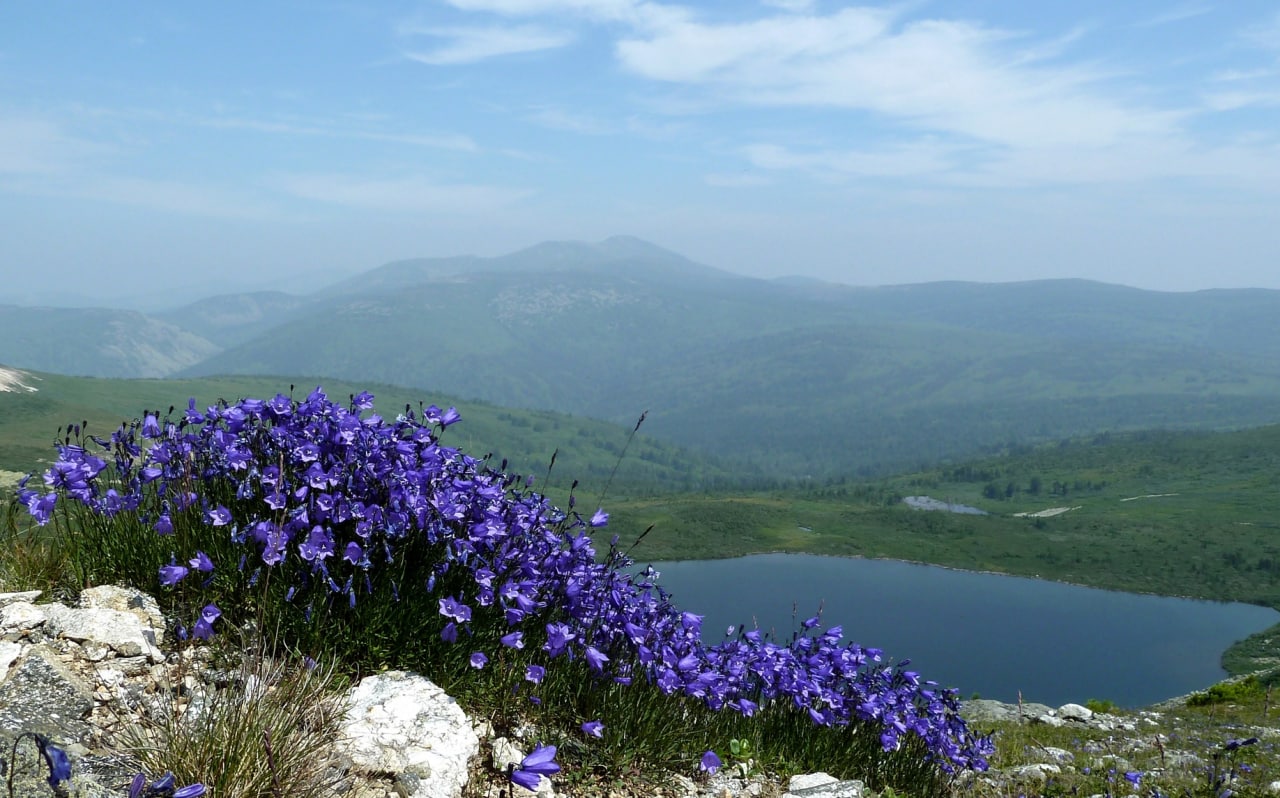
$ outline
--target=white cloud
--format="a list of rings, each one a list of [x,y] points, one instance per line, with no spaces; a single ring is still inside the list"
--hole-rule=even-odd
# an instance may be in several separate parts
[[[1280,12],[1276,12],[1270,18],[1248,28],[1242,33],[1242,37],[1253,45],[1272,50],[1280,50]]]
[[[448,40],[446,44],[425,52],[409,51],[404,54],[412,60],[431,65],[453,65],[470,63],[501,56],[559,48],[573,42],[572,33],[525,26],[515,27],[463,27],[422,29],[417,32]]]
[[[45,174],[65,171],[87,158],[105,151],[106,147],[78,139],[68,133],[58,123],[39,117],[0,117],[0,174]]]
[[[717,173],[704,175],[704,182],[708,185],[716,187],[733,188],[749,188],[770,185],[772,181],[761,175],[744,172],[731,174]]]
[[[812,10],[815,4],[814,0],[759,0],[763,5],[780,9],[794,13],[808,12]]]
[[[523,17],[542,15],[575,15],[599,22],[621,23],[640,29],[655,29],[681,22],[691,18],[689,11],[683,7],[639,0],[445,0],[460,10],[489,12],[506,16]]]
[[[272,182],[277,188],[296,197],[326,203],[393,212],[422,213],[476,212],[497,210],[531,194],[528,190],[508,187],[465,184],[444,184],[417,177],[395,178],[374,178],[337,174],[298,174],[279,177]]]
[[[913,5],[845,7],[827,14],[815,12],[808,0],[760,0],[787,13],[754,10],[736,20],[700,15],[690,7],[635,0],[447,0],[455,7],[512,16],[573,15],[622,25],[613,48],[618,64],[632,75],[676,89],[645,100],[651,108],[682,118],[734,108],[804,108],[836,112],[849,128],[847,137],[822,135],[833,144],[804,147],[766,142],[739,148],[747,161],[760,170],[793,170],[824,179],[929,177],[935,185],[1007,186],[1101,183],[1174,177],[1247,183],[1274,171],[1264,161],[1275,156],[1269,139],[1217,149],[1200,142],[1186,123],[1196,114],[1277,103],[1280,93],[1273,85],[1247,83],[1245,71],[1218,72],[1219,81],[1241,80],[1184,107],[1151,105],[1151,91],[1127,75],[1071,55],[1089,44],[1087,29],[1035,36],[970,20],[919,17]],[[1150,26],[1171,24],[1205,15],[1213,8],[1203,3],[1185,3],[1139,24]],[[1252,43],[1280,48],[1280,14],[1246,33]],[[862,128],[897,132],[898,145],[851,144],[864,138]],[[738,183],[731,175],[711,174],[703,180],[712,185]]]
[[[589,115],[567,111],[563,109],[547,107],[533,110],[528,117],[534,123],[550,129],[590,135],[598,135],[613,132],[614,126],[598,118]]]
[[[479,147],[470,137],[459,134],[425,134],[386,132],[366,129],[352,129],[319,122],[310,123],[229,116],[176,116],[173,121],[213,128],[238,129],[285,135],[301,135],[399,143],[423,147],[473,152],[479,151]]]
[[[631,15],[638,3],[631,0],[446,0],[451,6],[468,11],[486,11],[511,16],[529,16],[550,13],[576,13],[604,19],[623,19]]]
[[[1269,90],[1212,92],[1204,96],[1204,104],[1210,111],[1230,111],[1250,107],[1280,106],[1280,88]]]
[[[774,144],[754,144],[744,148],[743,153],[750,162],[758,168],[774,170],[800,170],[822,177],[901,177],[945,174],[954,168],[954,148],[928,140],[873,150],[852,149],[848,150],[824,150],[802,153]]]
[[[1157,27],[1192,19],[1209,13],[1213,10],[1212,6],[1201,4],[1183,4],[1167,11],[1144,19],[1134,24],[1134,27],[1144,28],[1149,27]]]
[[[743,23],[715,24],[681,21],[617,43],[617,55],[628,70],[651,79],[705,88],[719,100],[756,105],[821,107],[867,111],[904,121],[916,127],[1008,146],[1105,146],[1128,137],[1158,135],[1170,130],[1176,115],[1138,107],[1089,88],[1101,78],[1081,68],[1050,67],[1028,62],[1026,52],[1006,54],[1001,49],[1013,35],[966,22],[923,20],[896,27],[894,13],[883,9],[847,8],[827,17],[776,17]]]

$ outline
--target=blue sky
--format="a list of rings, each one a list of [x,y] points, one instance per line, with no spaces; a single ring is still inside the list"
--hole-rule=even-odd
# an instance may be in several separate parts
[[[256,287],[301,291],[397,258],[470,253],[496,255],[544,240],[636,235],[723,269],[759,276],[803,274],[855,284],[1080,277],[1166,290],[1280,285],[1280,12],[1274,2],[1025,2],[978,0],[861,5],[805,0],[672,3],[635,0],[441,0],[419,3],[130,3],[5,3],[0,14],[0,303],[176,298]]]

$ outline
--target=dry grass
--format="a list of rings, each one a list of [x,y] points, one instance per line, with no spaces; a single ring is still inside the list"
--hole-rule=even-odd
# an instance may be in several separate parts
[[[121,742],[146,772],[157,775],[171,769],[181,784],[204,782],[210,794],[225,798],[257,798],[264,796],[319,798],[336,795],[343,775],[333,754],[343,710],[332,689],[333,671],[317,667],[309,668],[295,658],[277,658],[259,651],[242,655],[238,668],[222,672],[212,669],[175,669],[174,685],[141,706],[143,722],[126,726]]]

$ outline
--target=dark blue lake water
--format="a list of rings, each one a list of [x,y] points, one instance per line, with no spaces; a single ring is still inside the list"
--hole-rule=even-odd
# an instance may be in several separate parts
[[[1218,658],[1231,643],[1280,622],[1280,612],[1262,607],[1112,592],[1039,580],[968,572],[890,561],[783,554],[767,554],[727,560],[654,563],[678,607],[705,615],[704,636],[709,643],[718,642],[727,625],[743,623],[776,630],[779,639],[789,640],[793,630],[823,604],[821,628],[842,624],[846,640],[884,649],[887,658],[912,660],[912,669],[967,696],[1016,701],[1020,690],[1025,700],[1056,705],[1099,698],[1134,708],[1203,688],[1225,677]]]

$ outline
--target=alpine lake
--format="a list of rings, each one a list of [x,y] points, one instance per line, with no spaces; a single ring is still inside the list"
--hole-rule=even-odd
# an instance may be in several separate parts
[[[838,624],[844,628],[844,641],[881,649],[886,663],[910,658],[910,669],[961,694],[1012,702],[1021,698],[1055,706],[1097,698],[1125,707],[1144,706],[1208,687],[1228,675],[1220,666],[1220,655],[1232,643],[1280,622],[1280,612],[1259,606],[1115,592],[1028,578],[960,571],[895,561],[775,553],[720,560],[652,563],[678,608],[704,615],[703,638],[709,645],[722,640],[728,627],[758,628],[787,643],[805,620],[821,611],[821,621],[814,633]]]

